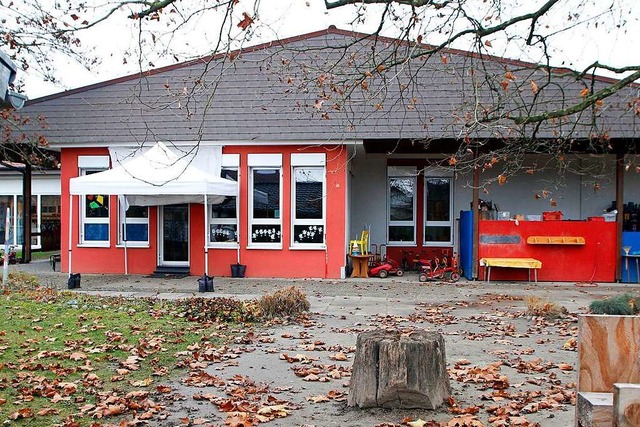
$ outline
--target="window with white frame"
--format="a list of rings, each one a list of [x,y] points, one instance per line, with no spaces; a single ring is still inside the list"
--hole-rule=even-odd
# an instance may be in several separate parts
[[[424,239],[425,245],[453,244],[452,198],[452,178],[448,177],[429,177],[428,175],[425,179],[425,216]]]
[[[119,244],[123,244],[126,239],[126,241],[128,246],[147,246],[149,242],[149,208],[146,206],[130,205],[126,205],[126,219],[123,217],[123,213],[125,206],[122,206],[123,200],[119,199],[119,203],[121,203],[121,208],[119,218]]]
[[[300,154],[294,153],[291,157],[292,173],[291,177],[292,181],[292,221],[291,240],[292,247],[309,248],[317,247],[324,248],[326,231],[325,211],[326,213],[325,196],[326,192],[325,153],[310,153]]]
[[[109,195],[88,194],[80,197],[81,201],[80,206],[80,241],[82,244],[99,246],[108,246],[109,242]],[[100,172],[108,169],[109,163],[109,156],[78,156],[78,166],[80,171],[80,175],[88,175]]]
[[[388,203],[387,231],[389,244],[415,244],[416,238],[416,201],[417,173],[415,167],[402,167],[392,166],[388,168],[388,187],[387,191]]]
[[[277,154],[248,154],[249,178],[249,246],[282,248],[282,220],[281,216],[282,204],[282,154]]]
[[[236,196],[225,196],[221,202],[210,206],[210,214],[209,225],[210,229],[209,236],[209,243],[215,246],[221,246],[230,245],[235,247],[238,242],[238,201]],[[239,155],[235,154],[223,154],[222,161],[221,177],[238,183]]]

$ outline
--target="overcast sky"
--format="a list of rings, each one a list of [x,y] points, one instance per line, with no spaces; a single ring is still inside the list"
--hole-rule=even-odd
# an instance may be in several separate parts
[[[637,0],[566,0],[565,4],[554,9],[554,13],[547,17],[548,28],[582,22],[577,28],[561,33],[554,37],[554,65],[579,69],[597,60],[616,66],[640,65],[640,56],[637,52],[640,45],[640,6],[636,5]],[[31,99],[134,73],[138,70],[136,55],[126,56],[124,52],[133,52],[138,48],[137,31],[130,20],[122,16],[80,35],[85,49],[97,52],[102,64],[88,71],[64,58],[54,58],[61,84],[57,86],[44,82],[36,75],[25,75],[25,92]],[[352,6],[327,11],[322,0],[263,0],[260,4],[258,25],[254,28],[255,34],[246,46],[325,29],[330,25],[347,30],[353,29],[367,33],[374,31],[379,23],[380,7],[369,5],[365,22],[351,26],[356,15]],[[196,22],[184,35],[173,39],[172,47],[177,50],[179,61],[209,54],[218,34],[216,22]],[[538,50],[527,52],[510,48],[497,37],[492,40],[491,54],[534,62],[542,60]],[[142,61],[142,69],[152,68],[149,63],[157,67],[175,63],[173,56],[165,55],[158,58],[151,54]],[[605,2],[608,6],[613,1],[619,6],[606,19],[607,24],[595,25],[596,19],[586,20],[598,16],[595,7],[602,8]],[[252,2],[241,0],[236,9],[235,24],[240,20],[243,10],[253,15]],[[580,18],[567,19],[577,4],[582,5]],[[425,42],[438,42],[437,35],[425,36]],[[463,41],[454,47],[468,49],[469,41]],[[513,0],[522,2],[528,12],[533,2],[521,0]],[[627,23],[622,27],[616,27],[623,19]],[[386,35],[393,35],[393,29],[389,28]]]

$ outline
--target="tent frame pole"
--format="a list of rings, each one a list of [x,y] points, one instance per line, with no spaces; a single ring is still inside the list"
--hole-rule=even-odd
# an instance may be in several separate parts
[[[124,274],[128,276],[128,268],[127,233],[127,223],[126,210],[122,208],[126,207],[126,202],[120,209],[123,215],[123,231],[122,236],[123,234],[124,254]],[[121,201],[119,197],[118,204],[121,205]],[[125,196],[121,197],[124,201]]]
[[[204,195],[204,272],[205,276],[208,276],[208,241],[207,243],[208,237],[208,200],[206,192]]]
[[[237,263],[239,266],[241,262],[240,259],[241,256],[240,251],[240,246],[241,242],[240,233],[240,228],[237,224],[236,229],[236,237],[237,249],[236,253],[237,257]],[[239,167],[238,169],[238,185],[236,191],[236,206],[237,212],[236,217],[239,222],[240,214],[240,209],[238,205],[238,201],[240,200],[240,186],[239,188],[241,178],[240,173]]]
[[[73,196],[71,193],[69,196],[69,219],[68,242],[68,268],[69,278],[72,274],[72,241],[73,219]]]

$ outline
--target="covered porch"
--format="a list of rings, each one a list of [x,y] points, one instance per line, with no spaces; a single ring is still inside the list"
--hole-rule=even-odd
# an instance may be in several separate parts
[[[501,158],[489,166],[486,161],[499,153],[491,150],[499,145],[497,141],[476,157],[479,167],[473,167],[474,156],[471,152],[465,159],[467,166],[451,161],[461,143],[442,141],[427,145],[409,141],[382,141],[370,140],[357,147],[350,166],[349,239],[357,238],[364,229],[368,230],[370,251],[385,253],[409,270],[416,270],[415,259],[434,259],[445,254],[458,256],[468,279],[484,278],[479,261],[483,256],[542,257],[541,281],[634,281],[636,277],[625,269],[625,252],[622,248],[622,235],[628,243],[640,228],[637,209],[640,198],[640,176],[636,173],[639,157],[632,154],[596,153],[579,150],[559,157],[552,153],[525,153],[517,163],[517,169],[509,169]],[[528,236],[558,237],[570,235],[586,238],[585,245],[560,245],[555,241],[547,245],[527,243]],[[526,280],[526,273],[495,270],[491,277],[499,280]],[[562,221],[543,221],[544,212],[562,212]],[[636,244],[626,243],[629,254],[640,254],[639,239]],[[626,140],[615,146],[633,152]]]

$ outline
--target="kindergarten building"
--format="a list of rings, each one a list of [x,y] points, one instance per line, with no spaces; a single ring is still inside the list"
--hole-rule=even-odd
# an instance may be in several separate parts
[[[470,132],[466,121],[478,97],[493,96],[490,88],[480,87],[481,94],[463,90],[473,79],[474,55],[458,51],[446,51],[446,60],[416,58],[383,76],[371,50],[403,46],[397,41],[330,29],[99,83],[29,101],[22,114],[46,116],[50,146],[61,151],[61,205],[62,269],[77,273],[127,273],[180,272],[218,276],[243,275],[248,277],[341,278],[350,272],[349,242],[369,231],[368,248],[372,253],[385,253],[412,268],[416,258],[459,253],[468,278],[482,278],[481,257],[531,257],[542,260],[537,280],[637,280],[621,255],[623,233],[632,229],[640,194],[635,152],[640,121],[631,101],[639,88],[626,88],[606,100],[595,121],[610,139],[611,151],[593,153],[581,148],[566,154],[566,161],[583,166],[601,165],[597,178],[567,170],[559,177],[556,158],[544,153],[528,153],[522,160],[522,170],[509,176],[507,183],[492,183],[487,194],[479,192],[478,184],[493,171],[460,170],[448,159],[469,139],[487,140],[487,150],[504,143],[516,143],[524,134],[546,140],[557,139],[593,112],[576,113],[550,127],[526,128],[523,134],[499,134],[479,127]],[[550,76],[529,63],[490,57],[493,72],[543,82],[549,79],[569,98],[579,100],[584,88],[563,69]],[[346,64],[363,75],[358,87],[341,85],[341,70],[330,67],[343,57],[352,58]],[[495,269],[491,279],[527,279],[525,271]],[[612,205],[628,209],[617,217],[604,216]],[[540,221],[545,211],[562,211],[555,221]],[[594,136],[588,131],[573,133],[577,144]],[[640,249],[640,240],[632,236],[629,256]],[[465,213],[489,200],[488,210]],[[631,172],[619,173],[626,164]]]

